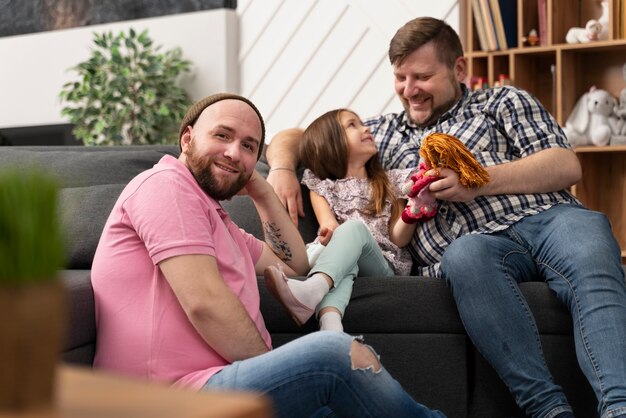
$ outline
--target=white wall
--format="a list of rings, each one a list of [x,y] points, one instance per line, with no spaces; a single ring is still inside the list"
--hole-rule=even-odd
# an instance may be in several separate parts
[[[133,26],[137,30],[148,28],[153,41],[168,49],[180,45],[185,57],[194,62],[194,74],[183,83],[194,100],[217,91],[237,92],[250,98],[260,109],[266,120],[268,140],[279,130],[296,126],[303,127],[323,112],[338,107],[350,107],[364,117],[401,109],[394,92],[391,68],[387,58],[388,43],[398,28],[407,21],[419,15],[428,15],[445,19],[455,30],[459,28],[459,0],[238,0],[237,10],[222,9],[11,37],[0,38],[0,128],[66,123],[60,115],[59,91],[65,82],[75,79],[75,74],[66,70],[88,58],[93,31],[119,30]]]
[[[229,8],[160,17],[9,37],[0,37],[0,128],[30,126],[66,123],[60,114],[62,105],[57,97],[63,84],[77,79],[77,74],[67,69],[89,58],[89,50],[93,32],[120,31],[132,27],[139,32],[147,28],[154,42],[166,49],[181,46],[184,58],[193,61],[193,74],[185,76],[182,83],[193,99],[199,99],[209,93],[221,91],[238,91],[237,47],[238,43],[238,27],[236,12]]]
[[[364,117],[402,109],[394,94],[392,72],[387,56],[389,42],[399,27],[414,17],[428,15],[446,20],[454,29],[459,30],[459,7],[458,0],[268,0],[238,0],[237,10],[240,32],[239,57],[241,94],[250,98],[259,108],[266,120],[268,140],[279,130],[295,126],[304,127],[316,117],[328,110],[340,107],[349,107]]]

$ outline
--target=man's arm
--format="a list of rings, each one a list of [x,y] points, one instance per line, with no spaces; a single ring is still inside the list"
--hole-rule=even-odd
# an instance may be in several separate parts
[[[266,150],[266,158],[271,168],[266,180],[272,185],[282,204],[287,209],[293,223],[297,226],[298,220],[298,216],[304,217],[303,205],[300,185],[296,176],[296,170],[298,166],[298,150],[303,130],[296,128],[282,131],[275,135],[270,142]]]
[[[540,193],[552,192],[568,188],[580,180],[582,172],[578,158],[572,150],[564,148],[552,148],[543,150],[519,160],[494,166],[486,167],[491,180],[484,186],[472,190],[461,185],[457,174],[449,169],[439,169],[441,179],[430,184],[430,190],[437,199],[466,202],[482,195],[515,194]],[[433,171],[426,174],[434,174]]]
[[[215,258],[207,255],[183,255],[169,258],[158,264],[160,268],[190,321],[201,336],[217,353],[230,362],[250,358],[269,351],[262,338],[256,326],[239,300],[228,287],[219,272]]]
[[[263,226],[265,237],[265,246],[262,254],[255,266],[256,272],[260,275],[267,266],[280,264],[287,275],[303,275],[309,272],[309,265],[305,247],[302,237],[269,183],[256,171],[244,188],[244,192],[248,194],[254,203]]]

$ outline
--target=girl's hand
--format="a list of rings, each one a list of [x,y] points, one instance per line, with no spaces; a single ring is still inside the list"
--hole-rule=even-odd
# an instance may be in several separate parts
[[[336,225],[329,225],[321,226],[318,234],[320,243],[325,246],[330,242],[334,230],[338,225],[334,224]]]

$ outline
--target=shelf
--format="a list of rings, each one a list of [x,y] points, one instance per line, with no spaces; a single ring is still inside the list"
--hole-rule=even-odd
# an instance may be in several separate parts
[[[508,74],[512,85],[522,88],[537,98],[562,127],[581,96],[593,86],[606,90],[619,100],[621,91],[626,88],[626,81],[623,67],[626,63],[626,40],[619,36],[620,26],[616,11],[617,0],[610,0],[609,13],[609,40],[570,44],[563,42],[570,27],[583,27],[587,20],[600,17],[602,10],[599,0],[546,0],[546,45],[531,46],[521,41],[531,29],[539,29],[538,5],[541,0],[517,0],[517,45],[505,50],[481,51],[475,19],[472,15],[473,0],[460,2],[463,43],[468,64],[468,80],[480,76],[492,86],[500,74]],[[581,164],[583,173],[581,181],[572,187],[572,191],[581,202],[590,209],[602,212],[609,218],[614,233],[622,250],[622,263],[626,260],[626,145],[600,147],[594,146],[578,147],[574,149]]]
[[[572,44],[562,43],[546,46],[542,46],[510,48],[505,50],[493,51],[489,52],[483,51],[467,51],[465,56],[476,57],[486,57],[492,55],[525,54],[547,53],[561,50],[566,51],[577,51],[604,52],[617,51],[621,52],[626,44],[626,39],[617,39],[619,40],[605,41],[597,41],[584,44]]]
[[[618,152],[626,152],[626,145],[619,145],[615,146],[583,146],[574,148],[574,150],[577,154],[590,153],[595,153]]]

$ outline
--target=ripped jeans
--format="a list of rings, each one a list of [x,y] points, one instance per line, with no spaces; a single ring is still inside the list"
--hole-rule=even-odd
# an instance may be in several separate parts
[[[320,416],[366,417],[446,417],[440,412],[431,410],[413,400],[400,385],[382,366],[373,350],[347,334],[334,331],[320,331],[306,335],[265,354],[229,365],[208,380],[203,389],[225,389],[257,391],[270,397],[274,403],[275,416],[288,418]]]

